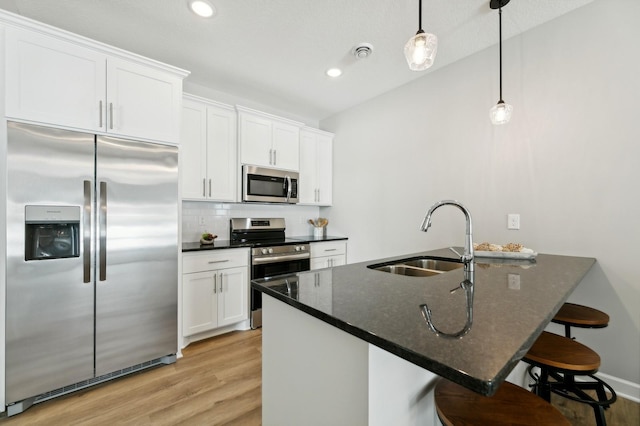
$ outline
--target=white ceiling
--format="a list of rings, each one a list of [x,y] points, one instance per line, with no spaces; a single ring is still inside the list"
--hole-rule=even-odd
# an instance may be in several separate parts
[[[188,10],[186,0],[0,0],[0,8],[191,71],[190,80],[197,84],[319,120],[358,104],[498,42],[498,13],[489,8],[489,0],[423,0],[423,29],[439,37],[438,51],[434,66],[429,71],[415,72],[408,69],[403,54],[404,43],[418,30],[418,0],[210,0],[217,9],[217,16],[209,19],[199,18]],[[509,38],[586,4],[594,0],[512,0],[503,10],[503,38]],[[351,49],[362,41],[374,45],[374,53],[367,59],[357,60],[351,54]],[[345,73],[335,80],[325,76],[326,69],[334,66],[342,67]]]

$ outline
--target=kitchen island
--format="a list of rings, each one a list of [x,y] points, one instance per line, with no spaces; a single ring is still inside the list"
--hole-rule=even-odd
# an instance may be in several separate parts
[[[461,268],[429,277],[414,277],[388,273],[368,268],[372,264],[395,263],[392,258],[300,273],[293,280],[285,276],[253,281],[251,286],[265,293],[263,308],[263,424],[294,424],[298,421],[308,424],[384,424],[392,419],[395,424],[411,424],[423,418],[430,424],[433,410],[429,388],[437,376],[442,376],[484,395],[492,395],[523,356],[596,261],[592,258],[539,254],[534,262],[476,258],[473,286],[463,285],[465,274]],[[451,250],[443,249],[396,258],[427,256],[452,258]],[[427,323],[420,307],[426,303],[431,313],[431,328]]]

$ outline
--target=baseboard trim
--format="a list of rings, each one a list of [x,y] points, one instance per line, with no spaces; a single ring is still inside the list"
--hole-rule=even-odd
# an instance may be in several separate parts
[[[627,380],[618,378],[613,376],[602,373],[595,373],[596,376],[604,381],[608,384],[613,387],[618,396],[635,402],[640,403],[640,384],[631,382]]]

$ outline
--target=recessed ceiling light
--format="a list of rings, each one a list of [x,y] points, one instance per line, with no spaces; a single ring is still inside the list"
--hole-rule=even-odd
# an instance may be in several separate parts
[[[199,16],[206,18],[212,17],[216,11],[215,7],[207,0],[188,0],[189,9]]]
[[[337,77],[338,77],[342,74],[342,70],[338,68],[331,68],[326,71],[326,73],[327,75],[334,78]]]

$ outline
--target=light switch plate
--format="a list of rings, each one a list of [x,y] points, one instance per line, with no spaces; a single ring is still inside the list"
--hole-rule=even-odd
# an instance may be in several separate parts
[[[520,215],[518,214],[508,214],[507,221],[507,229],[516,230],[520,229]]]

